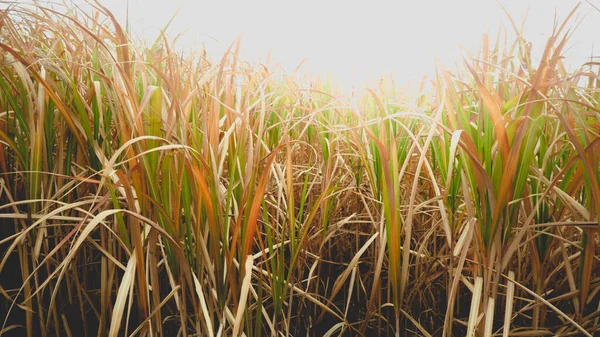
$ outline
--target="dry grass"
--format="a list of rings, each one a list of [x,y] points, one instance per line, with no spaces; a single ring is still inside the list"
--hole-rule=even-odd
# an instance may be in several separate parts
[[[386,85],[346,98],[316,80],[307,88],[268,66],[254,67],[237,58],[239,46],[236,42],[219,62],[211,62],[204,54],[185,56],[175,53],[170,40],[162,37],[147,47],[132,43],[111,13],[96,2],[94,14],[35,6],[12,6],[0,13],[0,234],[1,335],[52,336],[324,336],[353,335],[486,336],[595,335],[600,332],[599,218],[600,206],[600,118],[599,63],[589,62],[573,73],[566,73],[561,58],[574,12],[557,24],[538,65],[533,63],[522,33],[513,23],[515,42],[491,44],[487,36],[482,39],[482,52],[454,73],[440,68],[432,90],[409,98]]]

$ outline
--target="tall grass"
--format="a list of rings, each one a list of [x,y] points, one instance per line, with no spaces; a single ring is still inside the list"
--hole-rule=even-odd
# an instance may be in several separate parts
[[[269,65],[254,66],[238,59],[239,41],[234,43],[221,59],[214,63],[203,53],[184,56],[176,51],[172,41],[162,35],[150,45],[133,42],[109,11],[96,2],[94,13],[17,4],[0,12],[0,224],[1,335],[52,336],[245,336],[422,335],[426,336],[593,335],[600,332],[598,228],[600,204],[600,118],[599,63],[589,62],[570,74],[561,61],[576,9],[556,25],[538,64],[534,64],[522,31],[517,29],[494,42],[484,35],[481,52],[454,73],[440,67],[432,90],[406,96],[389,83],[346,97],[316,79],[306,87]]]

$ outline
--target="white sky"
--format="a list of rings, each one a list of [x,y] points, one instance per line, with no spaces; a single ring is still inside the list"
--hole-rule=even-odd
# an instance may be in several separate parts
[[[133,33],[143,39],[153,40],[172,16],[178,13],[167,31],[171,37],[182,34],[177,45],[184,50],[205,45],[213,60],[217,60],[237,37],[241,36],[241,56],[248,61],[265,61],[269,53],[289,74],[306,58],[301,70],[322,75],[330,75],[347,88],[355,84],[373,83],[380,75],[391,74],[399,84],[409,81],[418,82],[423,75],[434,76],[436,57],[445,67],[453,69],[456,62],[460,62],[465,50],[478,51],[483,33],[488,32],[494,38],[500,26],[505,26],[511,39],[515,37],[509,21],[501,6],[505,7],[519,26],[528,10],[524,36],[533,44],[534,54],[539,55],[552,30],[555,12],[561,21],[579,1],[573,0],[541,0],[419,1],[368,1],[306,0],[293,2],[268,0],[241,1],[145,0],[129,0],[129,22]],[[594,45],[600,50],[600,12],[590,4],[600,7],[600,0],[582,1],[576,22],[581,23],[568,43],[567,64],[576,67],[590,57]],[[100,0],[110,10],[125,24],[127,0]],[[84,0],[72,0],[80,6]]]

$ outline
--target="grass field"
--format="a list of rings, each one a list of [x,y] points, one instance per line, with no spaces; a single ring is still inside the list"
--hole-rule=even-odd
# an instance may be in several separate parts
[[[0,336],[494,336],[597,336],[600,332],[599,214],[600,210],[600,62],[589,62],[569,74],[560,59],[574,25],[571,13],[563,13],[536,64],[520,27],[506,18],[510,33],[482,37],[481,50],[456,70],[438,69],[430,89],[405,94],[389,82],[354,94],[342,94],[315,78],[305,85],[272,66],[250,64],[238,58],[239,43],[234,43],[221,60],[212,61],[202,52],[185,56],[175,51],[172,40],[160,38],[147,46],[131,39],[110,12],[97,3],[95,14],[40,6],[12,6],[0,15]]]

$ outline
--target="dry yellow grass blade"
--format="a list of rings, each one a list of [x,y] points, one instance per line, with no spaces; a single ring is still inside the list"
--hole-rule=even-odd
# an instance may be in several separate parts
[[[201,309],[205,325],[206,323],[206,328],[208,332],[208,336],[213,337],[214,335],[214,329],[210,315],[208,311],[208,308],[206,303],[206,299],[203,292],[202,287],[196,275],[192,274],[194,280],[194,284],[197,295],[200,302]]]
[[[126,270],[121,281],[115,301],[111,318],[111,322],[108,335],[110,337],[116,337],[119,335],[121,323],[124,317],[123,316],[125,305],[130,294],[133,288],[135,277],[137,260],[136,258],[136,254],[132,254],[129,259]]]
[[[514,285],[513,280],[514,282],[515,275],[513,271],[508,271],[508,278],[506,290],[506,299],[504,320],[503,331],[503,337],[508,337],[510,333],[511,324],[512,320],[512,316],[514,297]]]
[[[251,255],[247,255],[244,267],[244,276],[241,288],[241,292],[239,302],[237,305],[237,310],[234,321],[233,328],[232,337],[238,337],[240,333],[243,323],[243,316],[244,312],[247,308],[246,305],[248,296],[250,292],[252,274],[253,260]]]
[[[488,298],[488,303],[487,307],[485,311],[485,321],[483,337],[490,337],[492,336],[492,332],[494,321],[494,316],[495,302],[494,298]]]
[[[467,332],[466,336],[471,337],[475,336],[476,330],[479,323],[480,316],[479,312],[483,287],[483,278],[478,275],[475,279],[474,289],[473,289],[468,322]]]
[[[343,321],[332,326],[323,336],[324,337],[328,337],[332,336],[339,330],[341,330],[340,334],[341,332],[342,334],[344,325]]]

